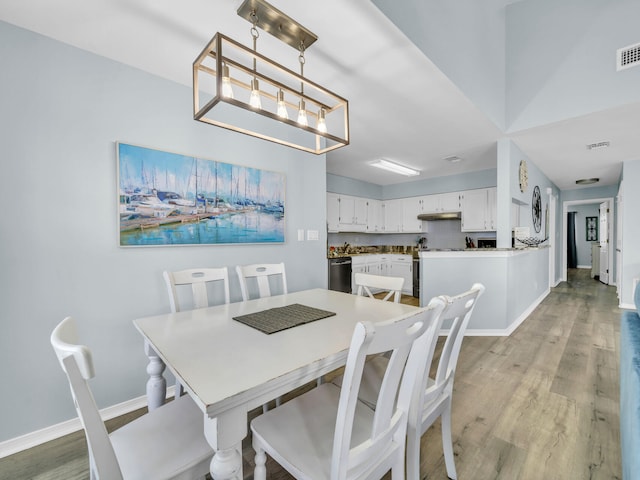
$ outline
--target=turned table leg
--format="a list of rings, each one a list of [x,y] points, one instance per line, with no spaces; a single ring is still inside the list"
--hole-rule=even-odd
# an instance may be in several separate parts
[[[223,413],[215,418],[210,418],[205,414],[204,423],[204,432],[207,440],[215,452],[210,465],[210,475],[215,480],[243,480],[242,453],[242,440],[247,434],[247,414],[243,407]]]
[[[162,376],[166,366],[146,340],[145,342],[145,353],[149,359],[149,363],[147,366],[147,372],[149,376],[146,387],[148,410],[151,411],[163,405],[166,398],[166,379]]]

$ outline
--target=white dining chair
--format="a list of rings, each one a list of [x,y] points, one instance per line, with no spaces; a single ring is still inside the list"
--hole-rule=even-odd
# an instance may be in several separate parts
[[[242,266],[240,265],[236,266],[236,271],[239,281],[241,289],[241,293],[243,301],[248,301],[252,297],[250,294],[250,286],[248,280],[254,280],[257,287],[257,298],[271,297],[272,293],[271,285],[272,283],[284,294],[288,293],[285,266],[283,262],[276,264],[254,264]],[[275,400],[276,407],[281,405],[282,398],[278,396]],[[263,404],[263,413],[269,410],[269,404]]]
[[[297,479],[316,480],[368,480],[382,478],[390,469],[394,480],[404,479],[407,416],[420,359],[409,355],[415,339],[424,334],[429,335],[434,343],[439,329],[439,316],[445,304],[437,298],[429,306],[389,321],[377,323],[361,322],[355,326],[346,362],[343,388],[327,382],[254,419],[251,424],[255,461],[254,480],[266,480],[266,453]],[[366,356],[392,350],[383,384],[376,399],[378,407],[375,412],[357,398]]]
[[[372,289],[386,291],[386,295],[380,300],[387,301],[393,297],[394,303],[399,303],[401,299],[401,293],[404,282],[404,278],[400,277],[384,276],[359,272],[355,273],[354,280],[357,287],[356,291],[356,295],[363,296],[367,296],[371,298],[378,299],[372,291]],[[317,386],[321,385],[324,381],[323,377],[317,379]]]
[[[483,294],[485,287],[477,282],[468,291],[452,297],[440,296],[446,305],[441,317],[442,324],[452,323],[439,359],[435,379],[428,378],[433,355],[433,346],[428,340],[416,342],[416,352],[421,356],[424,367],[422,378],[417,379],[418,393],[414,399],[408,421],[407,458],[407,478],[420,478],[420,445],[421,437],[437,418],[441,417],[443,450],[448,477],[453,480],[457,479],[453,450],[451,424],[451,412],[454,378],[457,362],[465,332],[478,299]],[[377,395],[389,360],[383,356],[376,356],[369,360],[364,368],[363,381],[360,390],[359,399],[376,410]],[[333,380],[339,386],[343,380],[340,376]]]
[[[271,281],[274,285],[279,284],[278,289],[284,294],[288,293],[285,266],[283,262],[276,264],[255,264],[243,266],[236,266],[236,270],[240,284],[242,297],[245,302],[251,298],[250,291],[249,279],[254,279],[257,286],[258,298],[270,297],[272,294]]]
[[[78,343],[76,321],[68,316],[54,328],[50,340],[69,382],[76,410],[84,428],[88,447],[91,479],[126,480],[205,478],[214,452],[203,435],[203,414],[188,396],[178,398],[157,409],[138,418],[109,434],[101,417],[88,383],[95,375],[91,351],[85,346]]]
[[[221,290],[219,297],[223,299],[223,303],[228,304],[230,300],[228,273],[228,267],[222,267],[218,268],[198,268],[188,269],[172,272],[164,271],[163,276],[167,288],[171,310],[174,314],[184,309],[179,299],[178,291],[179,287],[190,287],[191,293],[191,301],[189,305],[194,309],[205,308],[210,306],[209,293],[209,285],[212,289],[216,287]],[[178,380],[176,380],[175,389],[175,396],[178,397],[184,393],[184,389]]]
[[[198,268],[188,269],[172,272],[164,271],[163,276],[168,292],[171,310],[174,313],[184,310],[181,306],[179,299],[178,290],[178,286],[185,286],[190,287],[192,298],[191,304],[193,309],[204,308],[210,306],[210,302],[208,290],[208,286],[221,287],[222,298],[224,303],[230,303],[228,272],[228,267],[223,267],[219,268]]]
[[[372,289],[386,291],[386,295],[381,299],[384,301],[388,301],[392,296],[395,303],[399,303],[401,298],[402,290],[405,281],[403,277],[385,276],[357,272],[354,276],[354,280],[357,287],[356,294],[363,296],[368,296],[372,298],[377,298],[372,291]]]

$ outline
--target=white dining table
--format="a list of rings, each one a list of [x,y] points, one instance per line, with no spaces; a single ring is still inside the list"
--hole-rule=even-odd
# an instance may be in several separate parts
[[[144,338],[147,353],[149,357],[147,391],[149,409],[163,405],[166,395],[165,366],[173,373],[202,411],[205,437],[215,451],[210,468],[212,478],[216,480],[242,479],[242,441],[247,435],[248,412],[345,364],[354,325],[360,321],[382,322],[411,312],[417,307],[322,289],[313,289],[298,292],[200,309],[135,319],[134,324]],[[336,315],[271,334],[267,334],[233,319],[238,316],[296,303],[332,312]]]

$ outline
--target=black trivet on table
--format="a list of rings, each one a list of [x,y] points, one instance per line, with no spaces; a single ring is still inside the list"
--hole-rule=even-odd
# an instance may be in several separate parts
[[[271,334],[283,330],[332,316],[336,315],[336,313],[300,304],[293,304],[282,307],[278,307],[262,311],[235,317],[233,319],[240,322],[257,329],[267,334]]]

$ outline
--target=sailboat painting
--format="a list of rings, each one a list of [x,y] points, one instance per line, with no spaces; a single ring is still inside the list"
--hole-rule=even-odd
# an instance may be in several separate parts
[[[120,246],[153,246],[276,243],[284,243],[286,176],[281,173],[189,156],[118,142],[117,147],[119,231]]]

